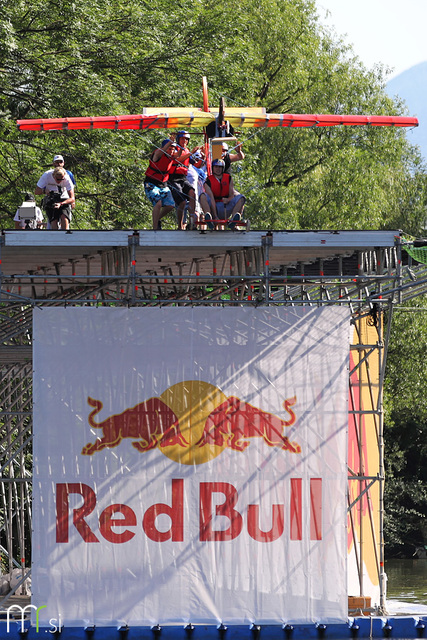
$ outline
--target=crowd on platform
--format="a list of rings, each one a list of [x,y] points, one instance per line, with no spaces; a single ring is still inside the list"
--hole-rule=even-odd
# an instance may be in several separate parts
[[[229,150],[228,145],[224,140],[221,146],[221,157],[215,158],[209,167],[204,151],[199,145],[189,151],[190,134],[186,131],[181,131],[163,141],[160,147],[154,149],[149,158],[149,165],[146,171],[144,186],[147,197],[153,206],[152,217],[153,229],[161,230],[161,219],[175,209],[178,229],[195,229],[199,223],[203,223],[212,230],[219,221],[233,230],[242,219],[245,201],[245,197],[236,191],[230,171],[231,162],[244,159],[241,143],[237,144],[232,154]]]
[[[156,147],[149,156],[149,162],[145,173],[144,188],[147,197],[153,207],[152,214],[153,230],[161,230],[161,220],[175,210],[177,227],[180,230],[197,228],[199,224],[203,224],[213,230],[220,223],[234,229],[243,218],[245,197],[236,190],[230,170],[230,164],[245,158],[240,142],[231,151],[225,139],[221,144],[220,156],[209,162],[203,148],[199,146],[189,149],[190,135],[187,131],[179,131],[163,141],[160,147]],[[55,155],[53,159],[53,167],[43,173],[36,185],[35,195],[43,195],[41,207],[37,206],[34,194],[26,193],[25,200],[17,210],[14,219],[15,229],[69,229],[75,204],[75,191],[76,181],[71,171],[65,169],[63,155]],[[45,222],[42,209],[46,214],[47,221]]]

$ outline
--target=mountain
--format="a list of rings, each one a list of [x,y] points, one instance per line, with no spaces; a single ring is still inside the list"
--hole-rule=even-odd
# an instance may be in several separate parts
[[[417,117],[419,121],[419,126],[412,130],[408,131],[408,139],[412,144],[416,144],[420,147],[423,158],[427,160],[427,65],[427,61],[416,65],[403,72],[388,82],[386,88],[388,94],[392,97],[398,96],[404,100],[408,107],[409,115]]]

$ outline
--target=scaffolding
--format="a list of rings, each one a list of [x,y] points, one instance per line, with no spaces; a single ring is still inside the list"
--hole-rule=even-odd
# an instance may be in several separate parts
[[[0,585],[0,604],[2,609],[14,594],[24,594],[31,571],[32,309],[50,306],[239,306],[309,306],[344,305],[350,307],[355,336],[351,346],[349,398],[349,434],[354,436],[357,454],[349,461],[348,524],[352,537],[351,560],[357,571],[357,595],[367,595],[367,580],[379,584],[379,613],[385,609],[383,522],[384,453],[382,392],[390,323],[384,324],[384,313],[391,317],[394,306],[427,291],[427,267],[412,265],[405,252],[402,260],[402,234],[398,231],[195,231],[191,232],[131,230],[127,231],[4,231],[0,237],[0,364],[1,370],[0,401],[0,460],[1,482],[0,531],[1,573],[9,575],[9,583]],[[368,552],[372,558],[373,578],[365,557]],[[365,453],[374,441],[375,459]]]

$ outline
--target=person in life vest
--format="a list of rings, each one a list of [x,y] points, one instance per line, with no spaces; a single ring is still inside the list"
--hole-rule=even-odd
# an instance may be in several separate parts
[[[152,216],[153,226],[155,230],[161,229],[161,225],[160,220],[176,207],[168,184],[169,176],[173,161],[178,152],[178,148],[175,142],[171,139],[167,139],[162,142],[161,148],[156,148],[151,154],[149,158],[149,165],[145,173],[144,188],[147,197],[153,206]]]
[[[212,162],[212,174],[208,175],[205,184],[205,189],[210,209],[211,214],[206,214],[205,219],[209,228],[213,228],[213,224],[208,221],[212,219],[227,220],[229,228],[234,230],[237,221],[241,220],[245,201],[245,197],[240,194],[234,195],[234,187],[233,180],[230,174],[224,172],[225,168],[225,162],[221,159],[217,159]]]
[[[188,169],[190,162],[190,157],[201,147],[197,146],[191,151],[188,148],[190,137],[187,131],[179,131],[176,135],[176,141],[178,145],[179,152],[172,165],[169,178],[169,184],[177,210],[178,229],[184,229],[183,215],[186,203],[188,202],[190,218],[194,219],[196,203],[196,195],[194,189],[187,179]]]

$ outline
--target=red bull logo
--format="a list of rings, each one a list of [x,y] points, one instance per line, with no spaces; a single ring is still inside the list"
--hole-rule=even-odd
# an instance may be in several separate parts
[[[116,503],[106,506],[98,516],[97,509],[99,505],[95,488],[83,483],[57,483],[56,488],[56,543],[70,543],[70,527],[72,523],[74,537],[78,534],[85,543],[99,543],[104,540],[116,544],[127,543],[142,532],[153,542],[183,542],[192,522],[198,522],[200,542],[227,542],[245,533],[258,542],[270,543],[285,535],[291,540],[301,540],[305,537],[315,541],[322,540],[322,478],[310,478],[308,487],[310,494],[309,505],[303,506],[303,478],[290,478],[283,488],[282,502],[270,506],[270,528],[266,530],[260,526],[261,504],[239,505],[239,493],[236,487],[228,482],[200,482],[198,486],[198,507],[188,510],[187,519],[184,507],[191,495],[186,496],[185,480],[181,478],[172,478],[169,503],[154,503],[141,511],[144,499],[137,500],[138,508],[136,512],[129,504]],[[157,518],[162,515],[167,516],[170,524],[166,530],[158,527]],[[70,504],[70,496],[82,499],[80,506],[72,508]],[[226,521],[226,526],[218,522],[218,517]]]
[[[182,542],[190,524],[185,518],[198,522],[200,542],[232,540],[245,533],[258,542],[272,542],[287,534],[291,540],[302,540],[304,533],[303,521],[311,523],[305,534],[315,541],[321,539],[321,479],[310,478],[309,513],[304,516],[302,478],[290,478],[281,485],[282,499],[277,503],[269,505],[271,527],[265,531],[261,526],[261,504],[243,504],[237,488],[228,481],[197,482],[198,504],[187,511],[183,507],[196,495],[194,483],[190,483],[188,497],[184,478],[171,478],[170,503],[158,502],[150,506],[149,498],[141,499],[137,511],[131,505],[116,502],[100,510],[96,488],[84,483],[57,483],[56,488],[56,542],[68,543],[70,539],[70,523],[86,543],[98,543],[104,540],[117,544],[127,543],[142,530],[147,537],[156,542]],[[265,445],[296,454],[301,452],[301,446],[287,437],[284,431],[296,423],[296,396],[283,401],[283,418],[233,396],[227,397],[220,389],[208,383],[197,381],[186,381],[170,387],[158,397],[153,397],[121,412],[96,421],[103,407],[102,402],[89,397],[88,402],[92,409],[88,418],[89,426],[102,432],[96,441],[87,443],[82,450],[82,455],[92,455],[103,450],[116,447],[126,438],[136,450],[145,453],[156,448],[170,459],[183,464],[202,464],[214,458],[227,449],[244,453],[255,437]],[[168,529],[159,529],[158,516],[168,516],[170,524]],[[80,506],[71,507],[71,495],[73,503],[80,502]]]
[[[134,448],[143,453],[157,447],[167,457],[182,464],[202,464],[214,458],[227,448],[241,452],[248,448],[252,438],[261,438],[268,447],[277,447],[291,453],[301,453],[301,446],[296,442],[290,441],[284,434],[286,429],[295,424],[296,418],[293,408],[297,400],[295,396],[283,402],[284,419],[232,396],[228,397],[214,385],[199,381],[187,381],[171,386],[158,397],[151,398],[119,414],[115,414],[99,422],[94,419],[104,406],[102,402],[89,397],[88,402],[93,408],[88,417],[89,426],[102,430],[102,435],[93,443],[86,444],[82,450],[82,455],[91,455],[106,448],[113,448],[119,445],[124,438],[130,438]]]
[[[113,415],[98,424],[94,420],[94,416],[99,413],[103,406],[102,402],[88,397],[88,403],[95,408],[89,415],[88,421],[91,426],[102,430],[103,436],[94,443],[89,443],[82,449],[82,454],[91,455],[107,447],[111,448],[117,446],[125,438],[133,439],[132,445],[140,452],[145,452],[157,446],[161,447],[178,445],[184,447],[188,445],[179,430],[179,420],[171,409],[159,398],[151,398],[119,414]]]

